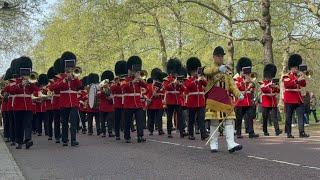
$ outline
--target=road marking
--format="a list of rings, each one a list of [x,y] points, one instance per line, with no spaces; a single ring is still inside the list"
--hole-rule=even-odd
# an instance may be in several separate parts
[[[277,163],[289,165],[293,166],[306,168],[310,169],[319,170],[320,172],[320,167],[316,167],[304,165],[299,164],[295,163],[291,163],[289,162],[283,161],[272,159],[270,159],[262,157],[254,156],[250,155],[246,157],[255,159],[268,161]]]
[[[292,166],[301,167],[310,169],[319,170],[320,172],[320,167],[316,167],[304,165],[299,164],[295,163],[288,162],[274,159],[270,159],[262,157],[251,155],[249,155],[246,157],[254,159],[267,161],[276,163],[289,165]],[[166,141],[160,141],[152,139],[148,139],[148,141],[164,144],[167,144],[172,145],[185,147],[195,149],[205,150],[205,148],[203,147],[188,145],[186,145],[175,143],[170,142]]]

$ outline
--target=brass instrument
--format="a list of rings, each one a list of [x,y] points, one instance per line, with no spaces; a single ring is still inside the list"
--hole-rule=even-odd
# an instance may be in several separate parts
[[[104,80],[99,83],[99,87],[101,91],[102,92],[104,93],[106,97],[110,97],[111,94],[109,85],[110,81],[107,79]]]
[[[251,81],[255,81],[257,79],[258,75],[256,72],[252,72],[252,74],[251,72],[249,76],[251,80]]]
[[[141,70],[140,73],[141,80],[142,79],[146,80],[145,79],[147,78],[148,74],[149,73],[145,70]]]
[[[80,77],[81,73],[82,73],[82,69],[79,67],[75,67],[72,71],[72,75],[75,77]]]
[[[39,76],[38,73],[34,72],[31,72],[31,73],[28,78],[29,79],[27,79],[30,84],[38,83],[37,82]]]

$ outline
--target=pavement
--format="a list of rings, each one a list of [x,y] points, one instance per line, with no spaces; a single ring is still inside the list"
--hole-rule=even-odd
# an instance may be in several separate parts
[[[22,174],[22,173],[16,163],[5,143],[2,137],[0,137],[0,180],[23,180],[25,179]]]
[[[244,146],[243,150],[239,152],[231,154],[228,153],[224,137],[220,137],[220,151],[214,154],[210,152],[209,147],[205,146],[205,142],[200,140],[200,136],[198,134],[195,141],[191,141],[186,138],[181,139],[178,134],[174,134],[174,139],[168,139],[166,135],[158,136],[156,132],[153,136],[149,136],[147,131],[145,131],[146,143],[138,144],[135,140],[135,133],[132,133],[133,137],[133,143],[127,145],[123,140],[117,141],[113,138],[93,136],[78,134],[78,139],[80,143],[80,147],[64,147],[60,144],[55,144],[54,141],[48,141],[46,136],[34,136],[33,139],[35,144],[30,150],[17,150],[13,147],[9,147],[11,153],[25,178],[30,180],[45,179],[131,179],[137,180],[148,179],[218,179],[225,180],[242,179],[246,180],[257,179],[261,180],[268,179],[286,180],[289,179],[320,180],[320,126],[316,125],[309,128],[313,128],[312,137],[305,139],[298,138],[292,139],[288,139],[283,135],[274,137],[270,128],[271,136],[254,139],[245,138],[235,140]]]

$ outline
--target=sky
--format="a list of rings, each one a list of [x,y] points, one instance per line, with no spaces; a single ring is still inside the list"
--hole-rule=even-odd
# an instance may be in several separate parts
[[[40,21],[44,21],[50,14],[55,9],[53,8],[60,0],[46,0],[46,3],[41,6],[41,8],[43,11],[43,13],[35,16],[35,19],[39,19]],[[11,55],[0,54],[0,76],[2,76],[10,65],[12,59],[22,56],[24,54],[9,54]],[[31,20],[30,24],[33,24],[30,26],[33,26],[37,27],[38,25],[38,23],[34,21]],[[39,35],[35,34],[33,37],[36,44],[37,39],[39,39]]]

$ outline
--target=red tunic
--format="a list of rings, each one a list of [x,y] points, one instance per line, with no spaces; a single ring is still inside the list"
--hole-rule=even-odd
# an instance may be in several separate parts
[[[304,79],[299,81],[298,82],[298,78],[297,74],[291,73],[291,72],[283,76],[282,80],[284,85],[285,90],[284,91],[284,103],[293,104],[299,104],[303,103],[303,99],[301,93],[301,87],[305,87],[306,86],[306,82]]]
[[[127,77],[125,81],[122,86],[123,92],[124,93],[123,106],[124,109],[134,109],[143,108],[144,106],[144,105],[141,100],[141,88],[143,88],[147,89],[147,85],[146,82],[142,81],[142,80],[137,82],[133,82],[134,77]]]
[[[149,100],[150,98],[150,104],[148,105],[148,109],[156,110],[157,109],[163,109],[164,94],[164,90],[163,88],[159,89],[160,88],[153,85],[155,84],[148,84],[148,92],[147,96]]]
[[[82,85],[82,84],[81,80],[77,79],[74,79],[70,81],[66,81],[63,77],[61,80],[57,80],[59,81],[53,85],[52,89],[55,91],[57,90],[60,91],[60,97],[59,101],[60,103],[60,107],[63,108],[79,107],[79,100],[77,96],[78,92],[78,90]],[[62,76],[65,77],[67,76],[65,75]]]
[[[252,83],[248,82],[245,82],[245,77],[243,76],[237,76],[239,77],[235,78],[235,82],[237,87],[241,92],[244,95],[244,99],[242,100],[238,100],[236,104],[236,106],[252,106],[253,104],[253,94],[255,90],[254,84],[253,86]]]
[[[123,94],[122,85],[119,83],[115,83],[111,85],[110,88],[113,99],[113,103],[114,103],[113,107],[116,108],[123,108]]]
[[[98,90],[97,97],[98,99],[99,97],[99,111],[102,112],[112,112],[114,111],[113,104],[113,100],[111,96],[107,97],[103,92],[99,91]]]
[[[33,106],[31,98],[31,94],[35,95],[39,92],[39,88],[34,84],[32,84],[25,86],[22,85],[22,79],[17,79],[17,83],[10,88],[10,93],[14,95],[15,95],[13,99],[13,110],[16,111],[34,111]]]
[[[271,80],[264,80],[262,85],[260,86],[262,94],[261,93],[261,97],[262,107],[277,107],[277,95],[280,91],[279,87],[273,86],[274,85]]]
[[[183,85],[181,84],[176,85],[176,84],[172,83],[175,81],[175,77],[174,77],[171,75],[166,78],[167,79],[163,82],[163,86],[165,90],[165,101],[166,105],[180,105],[182,104],[184,100],[183,100],[182,96],[184,89]]]
[[[194,108],[205,107],[205,88],[207,84],[207,81],[203,80],[197,81],[198,77],[194,76],[192,76],[185,80],[184,84],[185,88],[186,98],[186,107],[189,108]]]

